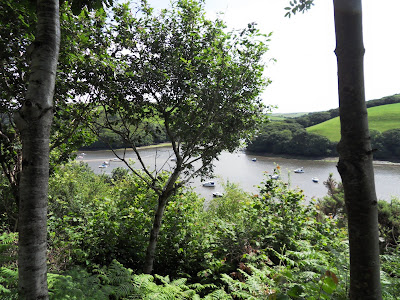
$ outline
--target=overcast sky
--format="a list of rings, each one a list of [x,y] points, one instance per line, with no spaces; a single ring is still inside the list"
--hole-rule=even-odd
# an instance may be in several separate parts
[[[214,19],[218,11],[223,13],[222,19],[226,22],[228,28],[237,29],[244,28],[249,22],[256,22],[260,30],[265,33],[273,32],[266,59],[275,58],[276,62],[271,62],[264,74],[272,80],[272,84],[268,86],[262,96],[264,102],[279,107],[273,111],[283,113],[320,111],[338,107],[337,74],[336,57],[334,53],[335,43],[333,8],[333,0],[315,0],[315,4],[311,10],[304,14],[298,14],[289,19],[284,17],[284,7],[288,6],[289,0],[206,0],[206,10],[209,18]],[[364,44],[366,51],[364,61],[366,99],[369,100],[400,93],[400,19],[399,15],[400,7],[400,0],[364,0],[363,5],[363,14]],[[151,6],[157,8],[165,8],[169,7],[170,0],[148,0]]]

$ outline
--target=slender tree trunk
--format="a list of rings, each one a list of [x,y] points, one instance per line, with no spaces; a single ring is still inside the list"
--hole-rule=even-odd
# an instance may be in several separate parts
[[[180,175],[181,165],[182,163],[180,159],[177,160],[177,166],[174,171],[171,175],[162,192],[159,196],[158,201],[158,206],[157,206],[153,223],[153,226],[150,233],[149,243],[146,252],[145,262],[143,270],[145,274],[151,274],[153,270],[155,255],[157,244],[158,236],[161,228],[163,215],[170,196],[174,193],[176,189],[174,186]]]
[[[150,234],[149,243],[146,252],[145,263],[143,271],[147,274],[151,274],[153,270],[155,255],[159,233],[161,228],[163,215],[166,207],[169,196],[164,194],[159,196],[158,204],[155,215],[152,228]]]
[[[20,299],[48,299],[46,255],[47,243],[47,231],[46,227],[47,215],[48,186],[49,170],[49,141],[50,131],[53,115],[53,98],[60,39],[59,0],[37,0],[37,13],[38,19],[36,36],[31,54],[30,74],[25,102],[15,117],[16,123],[21,134],[23,149],[22,155],[23,159],[20,186],[19,227],[19,251],[18,255],[19,277],[19,291]]]
[[[363,61],[364,52],[362,28],[362,13],[361,0],[334,0],[336,43],[336,51],[338,66],[339,101],[341,129],[341,139],[338,145],[339,158],[338,169],[343,182],[348,219],[349,240],[350,248],[350,299],[381,299],[379,247],[378,236],[377,199],[375,189],[373,165],[373,161],[365,100]]]

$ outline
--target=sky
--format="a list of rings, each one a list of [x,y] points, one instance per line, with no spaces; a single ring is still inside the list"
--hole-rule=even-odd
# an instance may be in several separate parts
[[[263,34],[273,32],[265,60],[269,63],[264,75],[273,81],[265,90],[261,96],[265,104],[276,106],[273,113],[289,113],[322,111],[338,107],[337,76],[336,57],[334,53],[335,43],[333,0],[315,0],[315,4],[309,12],[297,14],[290,18],[284,17],[285,12],[284,7],[288,6],[289,0],[206,0],[205,8],[208,18],[215,19],[218,12],[223,13],[222,18],[230,29],[240,29],[255,21]],[[399,37],[400,21],[398,14],[400,10],[400,0],[363,0],[363,23],[365,55],[364,60],[365,92],[367,100],[377,99],[382,97],[400,93],[400,41]],[[157,9],[169,7],[170,0],[148,0],[151,6]],[[277,59],[275,63],[271,58]]]

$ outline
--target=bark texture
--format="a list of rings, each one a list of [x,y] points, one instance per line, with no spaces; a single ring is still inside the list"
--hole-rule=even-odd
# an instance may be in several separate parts
[[[158,203],[155,214],[152,228],[150,234],[149,243],[146,251],[145,264],[143,270],[145,274],[151,274],[153,270],[154,266],[154,262],[157,245],[157,241],[162,224],[162,220],[166,206],[171,195],[175,192],[176,188],[175,184],[179,177],[181,168],[181,159],[178,159],[177,165],[178,165],[173,173],[170,177],[165,187],[158,197]]]
[[[19,251],[18,255],[19,277],[19,293],[20,299],[48,299],[46,255],[47,243],[47,231],[46,227],[47,215],[48,186],[49,170],[49,143],[50,129],[53,117],[53,98],[60,39],[59,8],[59,0],[37,0],[37,13],[38,19],[36,36],[31,53],[30,73],[26,98],[20,110],[15,116],[15,120],[21,135],[23,148],[22,153],[22,171],[20,184],[19,223]]]
[[[339,99],[339,105],[341,128],[341,139],[338,145],[339,158],[338,169],[342,179],[345,195],[345,199],[348,216],[348,223],[350,250],[350,299],[382,299],[380,281],[379,238],[377,211],[377,201],[374,178],[373,161],[365,100],[363,63],[364,51],[362,28],[362,13],[361,0],[334,0],[336,43],[336,50],[338,69]]]

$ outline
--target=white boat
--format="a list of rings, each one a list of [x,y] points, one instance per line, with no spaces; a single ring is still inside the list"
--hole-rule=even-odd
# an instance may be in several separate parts
[[[223,193],[218,192],[214,192],[213,195],[213,197],[223,197]]]
[[[108,161],[104,161],[102,165],[104,165],[108,166],[109,164],[109,162]]]
[[[302,169],[304,168],[297,168],[299,169],[295,169],[294,172],[297,173],[302,173],[306,172]]]
[[[81,155],[80,155],[76,158],[78,159],[82,159],[85,158]]]
[[[215,186],[215,182],[213,181],[210,181],[203,183],[203,186],[206,187],[214,187]]]
[[[178,158],[174,157],[169,160],[173,161],[176,161],[177,159]]]
[[[122,161],[118,158],[116,157],[111,160],[113,161]]]
[[[252,161],[255,162],[258,160],[256,158],[252,158]]]
[[[318,183],[319,181],[319,179],[317,177],[313,177],[312,180],[313,182]]]
[[[273,174],[275,175],[270,175],[270,178],[273,179],[279,179],[280,176],[277,174]]]
[[[106,168],[109,166],[107,165],[103,163],[103,164],[98,167],[101,168]]]

